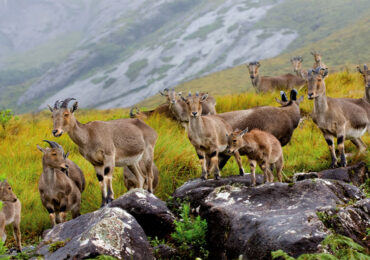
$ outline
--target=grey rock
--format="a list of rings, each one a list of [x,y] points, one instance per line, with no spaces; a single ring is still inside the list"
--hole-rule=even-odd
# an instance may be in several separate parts
[[[159,259],[172,259],[176,256],[177,250],[169,246],[164,244],[161,244],[153,248],[154,253],[156,258]]]
[[[319,251],[319,244],[330,232],[317,215],[316,212],[328,209],[335,209],[338,204],[342,204],[365,197],[361,191],[355,186],[338,181],[318,179],[301,181],[293,184],[281,183],[269,183],[254,187],[231,185],[216,187],[210,192],[211,187],[205,181],[203,189],[201,184],[194,185],[199,193],[200,202],[199,214],[208,222],[208,242],[211,259],[237,259],[241,254],[243,259],[271,259],[271,251],[281,249],[295,257],[303,253],[311,253]],[[191,194],[193,198],[197,197],[194,190]],[[204,190],[207,190],[208,196],[204,197]],[[184,189],[182,186],[175,194]]]
[[[210,194],[215,188],[227,185],[238,186],[251,186],[251,174],[247,174],[244,176],[240,176],[238,175],[221,178],[220,180],[208,179],[210,180],[202,180],[199,178],[191,180],[185,183],[180,187],[172,194],[172,198],[168,203],[171,209],[177,208],[180,206],[181,202],[185,200],[190,202],[192,207],[195,208],[199,206],[202,200]],[[256,176],[256,184],[259,185],[263,183],[263,176],[258,174]]]
[[[352,166],[323,170],[319,172],[299,173],[294,174],[293,179],[294,182],[299,181],[306,179],[318,178],[327,179],[339,180],[344,182],[351,183],[354,185],[359,186],[364,183],[366,179],[370,177],[369,170],[364,162],[361,162],[357,164]]]
[[[118,207],[124,209],[134,217],[144,230],[147,236],[154,237],[156,236],[161,239],[170,235],[174,230],[174,222],[175,218],[171,211],[167,207],[165,203],[154,195],[145,190],[141,189],[135,189],[130,191],[122,196],[118,198],[109,204],[109,207]]]
[[[132,216],[122,209],[105,207],[97,211],[83,215],[70,221],[57,225],[52,229],[48,231],[40,244],[38,248],[37,253],[44,256],[47,259],[82,259],[99,255],[107,255],[121,259],[154,259],[151,247],[146,237],[144,232],[133,216]],[[50,245],[61,240],[65,245],[53,252],[49,252]]]

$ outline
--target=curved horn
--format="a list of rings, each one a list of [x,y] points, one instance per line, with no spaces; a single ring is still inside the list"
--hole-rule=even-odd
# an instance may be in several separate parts
[[[280,91],[281,99],[283,102],[288,102],[288,100],[285,92],[284,91]]]
[[[129,114],[130,116],[130,118],[135,118],[135,114],[133,113],[134,107],[133,106],[130,110]]]
[[[290,100],[292,100],[296,101],[297,99],[297,95],[298,93],[296,89],[292,89],[290,93]]]
[[[47,144],[49,144],[51,148],[57,148],[63,150],[62,146],[61,146],[57,143],[53,141],[45,140],[42,141],[49,143]]]
[[[58,109],[59,103],[61,101],[57,100],[54,105],[54,109]]]
[[[192,93],[191,95],[191,91],[189,91],[188,96],[191,97]]]
[[[196,94],[197,98],[199,95],[199,91],[197,91]]]
[[[64,100],[61,105],[60,108],[67,108],[68,107],[68,103],[73,100],[77,100],[74,98],[68,98]]]
[[[367,64],[364,64],[364,71],[368,71],[368,67]]]

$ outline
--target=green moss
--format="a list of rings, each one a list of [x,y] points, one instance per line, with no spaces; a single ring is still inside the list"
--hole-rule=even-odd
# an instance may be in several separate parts
[[[67,239],[63,241],[58,241],[53,243],[49,245],[49,247],[48,251],[51,253],[52,253],[56,251],[60,248],[64,247],[70,240],[71,239]]]
[[[235,24],[229,27],[228,26],[227,33],[229,33],[233,32],[233,31],[238,29],[239,28],[239,24],[237,23],[235,23]]]
[[[106,75],[104,76],[95,78],[90,81],[94,84],[98,84],[105,80],[108,76]]]
[[[130,80],[130,82],[134,81],[139,75],[142,69],[143,69],[148,66],[148,61],[147,59],[143,59],[134,62],[130,64],[128,69],[125,74]]]
[[[105,89],[109,87],[118,80],[114,78],[110,78],[106,81],[105,82],[103,86],[104,90]]]
[[[327,236],[321,243],[322,250],[328,253],[304,254],[300,255],[297,259],[290,256],[282,250],[278,250],[271,253],[272,259],[276,259],[295,260],[295,259],[300,260],[345,260],[350,259],[369,260],[370,258],[367,254],[365,248],[354,242],[351,238],[336,234]]]
[[[184,40],[190,40],[198,38],[201,40],[205,40],[207,37],[207,35],[220,28],[223,26],[223,19],[221,18],[217,18],[215,22],[211,24],[207,25],[201,27],[196,31],[184,38]]]

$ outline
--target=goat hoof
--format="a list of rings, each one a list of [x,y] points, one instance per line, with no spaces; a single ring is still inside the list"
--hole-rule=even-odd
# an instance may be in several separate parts
[[[202,175],[201,180],[205,181],[206,179],[207,178],[203,176]]]
[[[218,175],[216,175],[215,178],[215,180],[220,180],[220,176]]]
[[[340,162],[338,166],[341,167],[346,167],[347,163],[345,162]]]
[[[245,176],[245,173],[242,171],[240,171],[239,175],[241,176]]]
[[[106,204],[108,204],[114,200],[113,198],[107,198],[106,200]]]

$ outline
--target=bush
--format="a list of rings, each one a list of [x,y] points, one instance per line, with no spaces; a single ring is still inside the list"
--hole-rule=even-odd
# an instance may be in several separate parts
[[[13,117],[14,115],[11,109],[7,109],[3,110],[0,110],[0,123],[2,126],[5,131],[6,126]]]
[[[174,233],[172,233],[172,237],[175,241],[178,246],[178,251],[182,259],[193,259],[196,257],[200,257],[204,259],[208,258],[209,251],[206,248],[207,245],[206,240],[207,224],[206,220],[202,220],[199,215],[195,218],[190,217],[190,204],[183,204],[182,211],[180,215],[182,219],[179,221],[175,221],[176,228]]]

